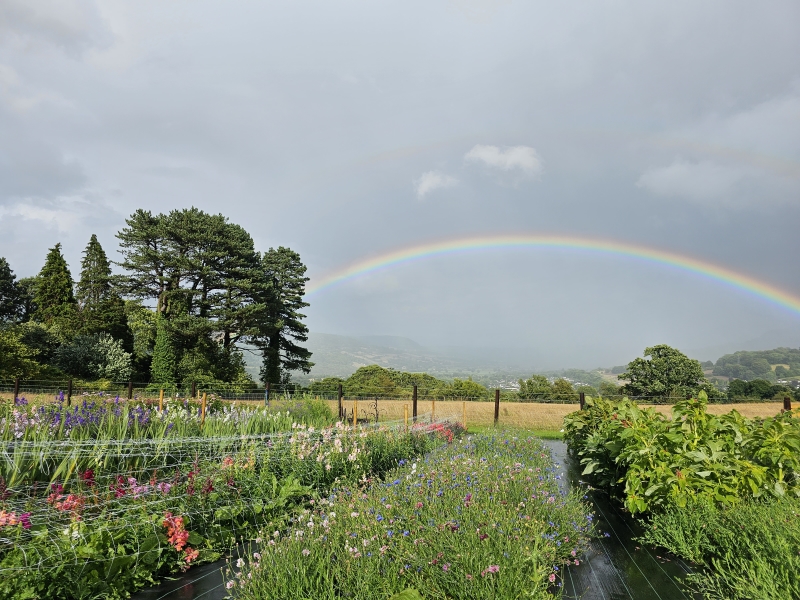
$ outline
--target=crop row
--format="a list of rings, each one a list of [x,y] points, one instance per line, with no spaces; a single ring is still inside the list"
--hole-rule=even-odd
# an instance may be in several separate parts
[[[580,563],[579,556],[593,530],[592,516],[579,495],[559,491],[558,476],[548,450],[538,438],[491,435],[466,436],[434,451],[421,460],[406,462],[388,473],[384,479],[339,485],[292,519],[284,529],[264,530],[260,549],[238,560],[239,573],[232,566],[226,586],[237,600],[292,599],[326,599],[383,600],[397,594],[410,598],[488,599],[547,598],[559,592],[564,565]]]

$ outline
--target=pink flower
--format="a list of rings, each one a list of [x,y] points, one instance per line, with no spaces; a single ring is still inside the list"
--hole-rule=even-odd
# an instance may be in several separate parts
[[[555,582],[556,577],[554,573],[551,573],[548,578],[551,583]]]
[[[450,564],[448,563],[442,565],[442,569],[444,572],[448,572],[450,568]]]
[[[488,572],[493,573],[497,573],[499,570],[499,566],[497,565],[490,565],[487,570]]]

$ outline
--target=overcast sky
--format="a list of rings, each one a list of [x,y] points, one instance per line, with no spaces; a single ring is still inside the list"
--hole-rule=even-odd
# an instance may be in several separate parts
[[[94,232],[112,258],[123,219],[139,207],[159,212],[192,206],[224,214],[250,231],[259,249],[282,245],[297,249],[314,279],[356,261],[409,245],[474,234],[543,233],[598,236],[690,255],[753,276],[800,297],[800,6],[799,2],[676,2],[366,1],[274,2],[3,0],[0,4],[0,252],[20,277],[38,273],[48,248],[60,241],[75,276],[81,252]],[[696,352],[739,344],[800,346],[800,315],[694,275],[621,258],[555,250],[496,250],[418,261],[315,294],[307,319],[313,332],[403,335],[430,346],[515,347],[531,355],[531,368],[610,365],[633,359],[648,344],[667,343]]]

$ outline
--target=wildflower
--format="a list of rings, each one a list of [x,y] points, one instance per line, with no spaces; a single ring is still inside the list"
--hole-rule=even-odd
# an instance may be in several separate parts
[[[239,558],[236,563],[236,565],[238,568],[242,568],[245,564],[245,562],[243,558]]]
[[[450,564],[448,563],[446,563],[442,565],[442,569],[444,572],[448,572],[450,568]]]
[[[551,573],[548,578],[549,582],[551,583],[555,582],[556,578],[556,577],[555,573]]]
[[[303,556],[307,556],[306,557],[310,555],[310,550],[306,548],[305,547],[302,551]]]
[[[226,584],[226,589],[231,589],[235,586],[235,582],[233,581],[228,581]]]

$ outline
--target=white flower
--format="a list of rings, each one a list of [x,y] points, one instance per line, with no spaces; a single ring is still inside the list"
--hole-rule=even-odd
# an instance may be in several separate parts
[[[236,563],[236,565],[238,568],[242,568],[245,564],[245,562],[243,558],[239,558]]]

